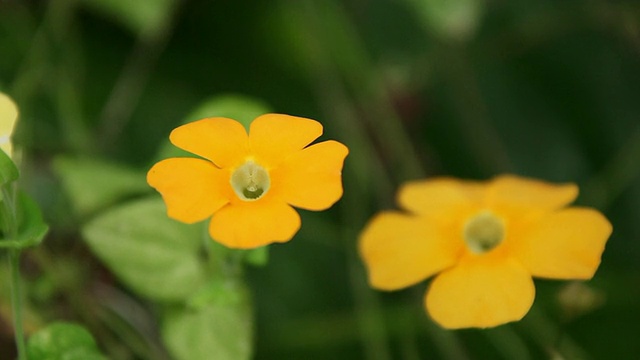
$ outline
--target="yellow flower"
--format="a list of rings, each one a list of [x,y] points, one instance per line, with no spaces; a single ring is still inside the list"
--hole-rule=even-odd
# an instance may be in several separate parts
[[[3,93],[0,93],[0,149],[6,153],[10,158],[12,155],[12,147],[11,138],[18,116],[18,108],[11,98]]]
[[[532,276],[557,279],[589,279],[594,275],[612,227],[605,217],[596,210],[582,207],[565,207],[577,197],[578,189],[574,184],[555,185],[535,180],[505,175],[484,183],[444,178],[412,182],[404,185],[398,193],[398,202],[407,212],[388,211],[376,215],[366,227],[360,238],[360,252],[368,269],[369,281],[373,287],[384,290],[395,290],[415,284],[435,274],[425,298],[426,310],[434,320],[445,328],[490,327],[521,319],[528,311],[533,303],[535,292]]]
[[[300,228],[300,216],[291,206],[309,210],[324,210],[333,205],[342,195],[341,171],[348,149],[341,143],[334,141],[326,141],[307,146],[322,134],[322,125],[314,120],[278,114],[268,114],[257,117],[251,124],[249,134],[239,122],[226,118],[207,118],[178,127],[170,135],[171,142],[176,146],[203,158],[171,158],[159,162],[150,169],[147,176],[148,183],[162,194],[170,217],[186,223],[193,223],[212,217],[209,226],[209,233],[214,240],[233,248],[253,248],[276,242],[285,242],[291,239]]]

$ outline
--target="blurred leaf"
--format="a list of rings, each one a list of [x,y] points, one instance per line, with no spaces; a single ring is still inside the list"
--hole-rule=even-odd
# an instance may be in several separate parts
[[[48,226],[44,222],[41,212],[37,204],[24,192],[19,192],[17,200],[17,215],[18,229],[16,238],[10,238],[0,241],[0,247],[9,248],[24,248],[34,246],[38,244],[42,241],[48,230]]]
[[[82,327],[74,324],[58,322],[50,324],[30,337],[27,346],[27,357],[31,360],[107,360],[100,352],[92,335]]]
[[[177,2],[176,0],[151,0],[139,1],[117,0],[82,0],[86,5],[119,22],[130,29],[134,33],[145,36],[155,33],[164,27]]]
[[[266,113],[272,112],[269,106],[265,103],[259,100],[240,95],[224,95],[211,98],[203,102],[198,106],[184,119],[183,124],[210,117],[227,117],[238,121],[242,123],[248,131],[250,123],[257,117]],[[193,155],[174,146],[167,140],[159,153],[158,159],[163,159],[171,157],[192,156]]]
[[[48,227],[44,221],[38,204],[25,193],[21,191],[18,196],[19,224],[17,241],[23,244],[30,244],[27,246],[32,246],[40,243],[48,231]]]
[[[240,303],[245,301],[246,291],[234,278],[230,277],[217,276],[196,292],[193,296],[188,299],[187,306],[193,309],[199,309],[214,304],[223,305]]]
[[[59,157],[54,160],[54,169],[70,199],[74,210],[78,216],[85,216],[112,204],[125,197],[146,192],[151,190],[146,181],[146,177],[143,172],[125,167],[125,166],[93,158],[79,158]]]
[[[268,105],[260,100],[240,95],[224,95],[214,97],[203,102],[193,111],[187,117],[185,123],[208,117],[227,117],[239,121],[248,129],[251,122],[257,117],[261,115],[272,111]]]
[[[167,217],[164,204],[160,198],[154,197],[136,201],[115,208],[106,212],[89,223],[83,229],[83,234],[92,251],[116,274],[137,293],[156,300],[179,301],[193,294],[204,283],[205,273],[199,257],[201,246],[200,227],[180,223]]]
[[[416,15],[419,16],[424,25],[437,35],[447,40],[455,40],[464,41],[470,39],[474,34],[479,25],[482,15],[484,2],[481,0],[406,0],[409,5],[416,11]]]
[[[170,313],[166,316],[162,328],[162,335],[165,342],[170,351],[177,360],[207,360],[215,358],[217,360],[237,360],[250,359],[252,351],[252,332],[253,322],[251,308],[247,290],[243,285],[235,281],[229,279],[214,281],[197,296],[197,300],[190,302],[191,306]]]
[[[19,176],[19,172],[14,162],[5,152],[0,150],[0,186],[9,183],[9,182],[17,180]]]

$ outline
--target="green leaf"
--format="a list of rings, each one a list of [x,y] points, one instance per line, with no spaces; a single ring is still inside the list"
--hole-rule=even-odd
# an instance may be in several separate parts
[[[200,257],[202,235],[200,226],[183,224],[167,217],[164,204],[160,198],[154,197],[131,202],[108,211],[86,225],[82,232],[92,251],[125,283],[138,293],[152,299],[168,301],[182,301],[200,288],[205,278],[204,269]]]
[[[176,0],[148,0],[140,1],[118,0],[82,0],[87,6],[100,12],[127,27],[133,32],[142,36],[150,36],[160,31],[167,25],[171,14],[177,2]]]
[[[63,187],[70,199],[73,208],[77,215],[86,216],[115,203],[126,197],[147,192],[151,190],[146,181],[146,176],[144,172],[129,168],[122,165],[91,158],[79,158],[59,157],[54,160],[54,170],[60,179]]]
[[[272,112],[271,108],[265,103],[256,99],[240,95],[224,95],[211,98],[203,102],[199,105],[186,117],[182,123],[184,124],[208,117],[227,117],[241,122],[248,131],[251,122],[257,117],[264,114]],[[194,156],[186,151],[178,149],[167,141],[161,149],[159,153],[158,159],[163,159],[171,157]]]
[[[208,117],[227,117],[241,122],[245,127],[248,130],[250,124],[256,117],[272,111],[270,107],[263,101],[245,96],[239,95],[224,95],[211,98],[203,102],[186,117],[185,123]]]
[[[233,277],[224,275],[227,277],[217,276],[200,289],[186,301],[189,308],[196,309],[206,307],[212,304],[221,305],[238,304],[244,302],[246,297],[246,290]]]
[[[19,224],[17,241],[28,246],[33,246],[40,243],[48,231],[48,227],[44,221],[38,204],[25,193],[21,191],[18,196],[18,205],[19,215],[18,220]]]
[[[191,306],[168,313],[163,322],[162,335],[165,343],[172,354],[178,360],[207,360],[215,358],[217,360],[242,360],[251,358],[253,322],[248,292],[242,284],[230,279],[213,281],[198,297],[197,306]]]
[[[82,327],[74,324],[58,322],[49,325],[45,328],[40,330],[30,337],[27,346],[27,357],[31,360],[104,360],[108,359],[101,354],[92,335]]]
[[[14,162],[4,151],[0,150],[0,186],[1,186],[10,182],[17,180],[19,176],[19,172]]]
[[[38,245],[44,238],[48,230],[48,226],[44,222],[41,212],[37,203],[30,198],[25,192],[19,192],[17,199],[17,218],[18,226],[17,237],[12,239],[10,238],[0,241],[0,248],[16,248],[20,249]]]

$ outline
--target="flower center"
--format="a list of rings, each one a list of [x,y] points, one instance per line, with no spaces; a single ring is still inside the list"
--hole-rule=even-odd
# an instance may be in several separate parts
[[[230,180],[232,187],[239,198],[244,201],[253,201],[257,200],[266,194],[270,187],[270,178],[268,172],[261,166],[250,160],[249,160],[235,170],[232,174]]]
[[[482,211],[468,220],[464,225],[463,236],[467,246],[473,253],[482,254],[487,252],[495,248],[504,240],[505,232],[505,228],[504,221],[489,211]]]

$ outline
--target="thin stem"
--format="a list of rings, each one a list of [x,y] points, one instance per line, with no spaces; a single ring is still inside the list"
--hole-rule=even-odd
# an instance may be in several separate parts
[[[116,81],[100,115],[100,125],[101,145],[107,148],[122,131],[129,121],[153,73],[154,68],[167,45],[170,39],[180,5],[180,1],[176,1],[168,16],[166,16],[164,22],[151,32],[141,34],[122,71]]]
[[[15,337],[19,360],[26,360],[26,347],[23,329],[22,302],[20,271],[20,259],[21,249],[12,247],[9,251],[9,264],[11,275],[11,296]],[[17,223],[15,193],[10,183],[2,186],[2,195],[3,199],[0,203],[2,204],[2,215],[4,224],[5,235],[10,241],[14,241],[17,237]]]
[[[82,92],[78,79],[82,72],[82,63],[81,52],[78,46],[77,32],[74,28],[74,16],[77,6],[75,0],[54,0],[47,3],[46,10],[30,41],[30,47],[18,71],[12,86],[12,93],[16,95],[16,100],[21,104],[28,104],[34,101],[36,97],[42,94],[51,96],[55,105],[65,143],[78,152],[87,152],[93,149],[88,127],[83,122],[80,96]],[[61,79],[52,86],[49,72],[52,68]],[[28,127],[24,136],[33,138],[34,130],[25,123],[20,127]],[[63,54],[59,59],[54,54]]]
[[[334,77],[340,82],[344,81],[345,90],[353,91],[353,110],[363,109],[365,115],[355,119],[371,130],[373,141],[378,143],[384,152],[391,160],[384,165],[389,167],[388,171],[397,182],[424,176],[424,169],[407,129],[403,125],[401,117],[394,108],[389,94],[370,59],[364,43],[353,24],[349,19],[343,4],[335,1],[309,1],[307,7],[308,23],[316,38],[323,42],[321,51],[330,63],[329,69],[336,72]]]
[[[11,296],[15,337],[19,360],[26,360],[26,346],[23,329],[22,317],[22,296],[20,283],[21,283],[19,266],[21,249],[11,249],[9,252],[9,260],[11,276]]]
[[[506,172],[512,172],[514,167],[499,133],[495,128],[490,118],[488,109],[482,94],[475,70],[472,65],[468,51],[464,46],[455,45],[443,49],[442,68],[447,74],[447,78],[450,85],[449,94],[457,111],[457,117],[460,121],[459,125],[462,130],[461,134],[474,157],[476,162],[480,165],[479,169],[485,169],[487,175]]]
[[[505,359],[511,359],[530,360],[532,357],[526,344],[520,335],[513,328],[511,324],[484,330],[483,333],[491,344],[502,354]]]
[[[539,344],[543,348],[552,356],[558,355],[564,359],[581,359],[585,360],[590,358],[587,351],[579,346],[576,342],[565,333],[563,333],[562,328],[557,325],[548,318],[545,315],[538,307],[533,306],[526,317],[521,321],[519,325],[529,332],[532,340]]]
[[[637,160],[640,156],[640,127],[637,127],[618,151],[605,166],[603,170],[588,182],[581,193],[584,194],[581,199],[581,203],[601,209],[606,209],[622,194],[640,178],[640,164]]]

